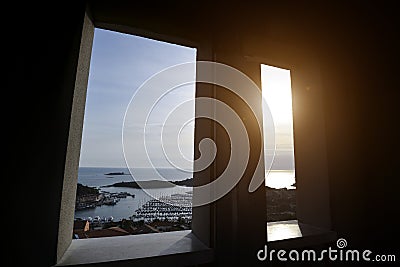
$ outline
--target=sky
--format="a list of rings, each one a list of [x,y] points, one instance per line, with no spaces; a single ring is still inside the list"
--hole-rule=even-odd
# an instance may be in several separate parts
[[[122,130],[125,112],[132,97],[140,86],[153,75],[166,68],[181,63],[196,61],[196,49],[101,29],[95,29],[89,76],[81,149],[80,162],[80,167],[126,167],[123,154],[122,139]],[[290,71],[263,65],[261,70],[263,93],[271,110],[274,119],[276,131],[275,139],[277,150],[272,169],[294,169],[293,152],[293,141],[291,99],[290,78]],[[146,142],[149,150],[161,152],[152,153],[155,167],[169,167],[158,145],[161,135],[159,130],[166,114],[183,101],[194,99],[195,91],[194,85],[186,85],[176,89],[163,98],[149,116],[149,126],[146,131]],[[184,156],[188,159],[193,159],[194,123],[189,123],[183,129],[179,136],[180,148]],[[168,141],[177,136],[169,136],[166,130],[164,145],[169,146]],[[135,160],[138,167],[143,159],[143,155],[138,155]],[[194,104],[184,111],[194,115]],[[195,69],[193,72],[184,74],[195,76]]]
[[[122,147],[122,129],[125,112],[130,101],[136,90],[149,78],[165,68],[181,63],[196,61],[196,49],[167,43],[101,29],[95,29],[94,39],[91,59],[81,148],[80,167],[126,167]],[[158,124],[156,113],[164,114],[175,102],[185,99],[194,99],[194,85],[179,88],[166,96],[154,111],[149,123]],[[193,123],[184,129],[180,138],[182,142],[182,153],[189,158],[193,155]],[[150,135],[155,134],[149,131],[148,136],[148,142],[151,147],[152,141]],[[158,163],[155,158],[155,165],[161,165],[165,162]],[[194,114],[194,105],[190,111]]]
[[[294,170],[294,158],[293,123],[292,101],[291,84],[290,70],[275,67],[262,64],[261,67],[261,72],[262,94],[271,112],[275,126],[275,146],[276,144],[275,158],[271,168],[277,170]]]

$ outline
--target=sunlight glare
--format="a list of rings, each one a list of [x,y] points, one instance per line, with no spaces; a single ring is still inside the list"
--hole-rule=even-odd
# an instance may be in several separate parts
[[[263,106],[264,113],[267,107],[264,104],[266,103],[270,110],[275,126],[275,157],[270,172],[267,172],[265,184],[270,187],[275,188],[293,188],[292,186],[295,182],[294,159],[293,126],[292,96],[290,70],[275,67],[262,64],[261,69],[262,95],[264,100]],[[263,125],[267,125],[265,121]]]

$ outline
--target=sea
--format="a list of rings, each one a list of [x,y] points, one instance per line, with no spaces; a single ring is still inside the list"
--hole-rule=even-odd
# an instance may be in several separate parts
[[[89,217],[94,218],[98,216],[101,218],[108,218],[113,217],[114,221],[118,221],[123,219],[127,219],[139,208],[148,201],[156,197],[168,196],[173,194],[190,192],[193,188],[189,187],[177,186],[169,188],[145,189],[147,190],[140,189],[117,187],[102,187],[119,182],[124,182],[138,180],[160,180],[160,177],[153,177],[154,172],[145,168],[134,169],[135,180],[130,174],[128,168],[111,168],[89,167],[80,167],[78,171],[78,183],[88,186],[98,188],[102,191],[113,193],[123,192],[127,192],[134,195],[134,197],[121,198],[119,202],[115,205],[111,206],[104,205],[96,207],[92,209],[79,210],[75,211],[75,218],[88,219]],[[290,186],[295,182],[294,171],[269,171],[266,181],[266,185],[275,188],[281,188],[283,187],[294,188]],[[191,174],[177,169],[167,168],[156,169],[163,178],[170,181],[182,180],[192,178]],[[106,175],[109,173],[114,173],[123,171],[124,175]]]
[[[120,198],[120,201],[116,205],[110,206],[104,205],[95,207],[94,209],[79,210],[75,211],[75,218],[87,219],[89,217],[93,218],[97,216],[101,218],[106,218],[113,217],[114,221],[118,221],[122,219],[127,219],[139,208],[148,201],[156,197],[168,196],[173,194],[190,192],[193,188],[189,187],[177,186],[169,188],[143,189],[128,188],[122,187],[102,187],[104,186],[111,185],[118,182],[125,182],[137,180],[159,180],[162,178],[153,176],[154,172],[145,168],[139,168],[134,170],[135,180],[130,174],[128,168],[110,168],[88,167],[80,167],[78,171],[78,183],[88,186],[98,188],[102,191],[113,193],[123,192],[127,192],[134,195],[134,197]],[[191,177],[191,174],[176,169],[168,168],[159,168],[157,170],[164,179],[171,181],[183,180]],[[121,172],[126,173],[123,175],[106,175],[109,173],[114,173],[117,172]]]

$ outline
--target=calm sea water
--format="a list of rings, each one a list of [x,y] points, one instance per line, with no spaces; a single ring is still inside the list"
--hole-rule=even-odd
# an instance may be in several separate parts
[[[278,188],[276,189],[283,188],[294,189],[296,188],[292,186],[295,182],[295,171],[293,170],[270,170],[266,177],[265,185],[270,187],[273,188]]]
[[[100,188],[101,191],[113,192],[126,192],[136,195],[133,197],[121,198],[119,202],[113,206],[108,206],[104,205],[91,209],[75,211],[75,218],[84,218],[100,216],[102,218],[112,216],[116,221],[125,218],[129,218],[133,213],[137,209],[146,202],[152,199],[152,196],[160,197],[178,193],[183,193],[192,191],[192,187],[180,187],[153,189],[146,189],[146,191],[139,189],[116,187],[110,187],[104,188],[101,186],[109,185],[118,182],[125,181],[134,181],[127,168],[102,168],[80,167],[78,173],[78,182],[84,185]],[[295,182],[294,171],[270,171],[266,180],[266,185],[275,188],[290,187]],[[182,180],[192,177],[190,174],[174,169],[157,169],[160,174],[166,179],[171,181]],[[148,169],[136,169],[134,174],[136,175],[135,179],[140,180],[157,180],[161,178],[152,176]],[[111,172],[123,172],[128,175],[105,175]]]
[[[118,192],[126,192],[136,195],[133,197],[121,198],[119,202],[113,206],[109,206],[105,205],[90,209],[75,211],[75,218],[84,218],[100,216],[102,218],[112,216],[116,221],[125,218],[129,218],[133,213],[137,209],[146,202],[152,199],[152,196],[160,197],[178,193],[184,193],[192,190],[192,187],[180,187],[153,189],[146,189],[146,191],[140,189],[116,187],[109,187],[103,188],[100,186],[110,185],[117,182],[128,181],[134,181],[127,168],[102,168],[80,167],[78,173],[78,183],[89,186],[100,188],[101,191],[105,191],[113,193]],[[158,172],[166,179],[171,181],[182,180],[192,177],[190,174],[174,169],[157,169]],[[160,180],[160,177],[153,177],[151,172],[147,169],[136,169],[134,173],[137,177],[136,180]],[[112,172],[123,172],[128,175],[105,175]]]

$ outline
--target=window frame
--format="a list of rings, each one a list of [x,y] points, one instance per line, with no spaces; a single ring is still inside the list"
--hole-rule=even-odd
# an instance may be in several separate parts
[[[313,54],[305,53],[300,57],[300,51],[296,47],[275,42],[271,42],[259,49],[247,44],[244,45],[245,57],[248,62],[259,65],[259,73],[261,73],[261,64],[290,70],[291,77],[293,119],[294,156],[296,179],[296,223],[307,228],[319,228],[322,236],[317,243],[329,242],[337,235],[332,230],[330,211],[329,184],[325,130],[325,124],[324,109],[322,105],[324,93],[320,75],[318,62]],[[300,243],[304,241],[287,240],[284,235],[281,241],[288,247],[295,243]],[[283,50],[291,52],[278,58],[276,54]],[[272,229],[267,222],[267,229],[266,242],[268,242],[268,229]],[[306,241],[307,234],[298,237]],[[286,221],[277,222],[285,225]],[[255,54],[262,56],[253,56]],[[315,129],[315,131],[308,130]]]
[[[141,30],[121,25],[101,23],[96,23],[85,11],[75,84],[73,101],[64,173],[60,212],[59,226],[57,248],[57,263],[64,266],[70,259],[76,263],[83,263],[86,259],[79,260],[76,247],[84,246],[85,250],[93,246],[93,243],[89,243],[84,240],[72,240],[72,234],[74,215],[75,200],[81,144],[82,139],[83,123],[87,91],[89,72],[94,33],[95,28],[97,28],[134,35],[175,44],[197,48],[197,52],[199,55],[199,45],[191,41]],[[171,252],[159,256],[164,256],[172,257],[181,253],[189,253],[189,259],[195,263],[204,263],[212,261],[213,255],[210,245],[210,223],[210,206],[193,208],[192,222],[195,222],[194,228],[190,233],[187,231],[181,231],[186,233],[185,237],[171,238],[172,242],[183,242],[185,245],[178,246]],[[149,240],[150,244],[156,248],[160,246],[159,242],[150,236],[142,235],[139,239],[136,235],[126,236],[131,244],[135,244],[140,239]],[[125,260],[138,262],[137,261],[149,256],[146,251],[142,256],[127,257]],[[109,238],[101,238],[96,240],[99,244],[108,242]],[[112,248],[110,251],[109,263],[113,262]],[[159,239],[163,234],[168,238],[168,233],[157,233]],[[115,250],[116,260],[122,260],[117,255]],[[203,53],[201,56],[203,58],[208,56]],[[96,258],[91,260],[96,263]],[[196,87],[196,98],[197,96],[197,85]],[[112,237],[115,239],[122,237]],[[108,239],[104,241],[101,239]]]
[[[265,64],[291,70],[293,106],[293,123],[297,188],[297,216],[299,223],[311,225],[328,231],[331,227],[329,200],[329,187],[326,150],[325,123],[323,108],[323,87],[321,83],[318,63],[313,56],[292,46],[288,47],[278,43],[270,42],[256,48],[252,39],[244,39],[240,53],[221,50],[209,40],[202,40],[199,44],[181,38],[133,28],[127,26],[94,21],[86,11],[84,19],[71,115],[71,119],[65,163],[59,220],[58,243],[56,253],[58,262],[71,251],[75,198],[84,112],[92,43],[95,27],[126,33],[197,48],[197,60],[208,60],[222,62],[242,70],[260,86],[260,65]],[[265,190],[260,189],[250,195],[247,190],[249,180],[252,176],[250,170],[237,186],[223,198],[215,203],[193,209],[192,234],[211,251],[191,251],[206,262],[213,261],[214,249],[220,252],[215,255],[218,261],[231,261],[243,259],[256,260],[250,257],[261,242],[267,242],[267,230],[266,221],[259,221],[263,216],[260,212],[263,207],[254,204],[265,199]],[[195,143],[204,135],[213,137],[218,141],[215,125],[211,123],[201,127],[195,126]],[[202,96],[217,98],[216,86],[200,83],[196,88],[196,97]],[[195,173],[194,177],[201,183],[209,182],[216,177],[218,161],[202,174]],[[176,251],[169,256],[182,258],[182,254]],[[256,231],[244,231],[249,227],[255,227]],[[145,262],[147,259],[131,259]],[[265,231],[264,240],[262,235],[261,230]],[[214,106],[209,106],[215,112]],[[133,239],[138,236],[128,236]],[[316,129],[311,133],[309,129]]]

